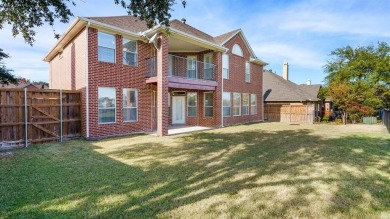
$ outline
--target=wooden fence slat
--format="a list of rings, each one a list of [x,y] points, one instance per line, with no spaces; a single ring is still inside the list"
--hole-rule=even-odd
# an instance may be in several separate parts
[[[61,112],[60,107],[60,90],[27,90],[27,130],[28,134],[27,138],[29,143],[43,142],[55,140],[58,140],[61,128],[60,123]],[[12,148],[25,143],[25,110],[24,97],[25,99],[24,89],[14,89],[0,88],[0,148]],[[68,139],[81,136],[81,91],[76,91],[62,90],[63,122],[63,138]]]

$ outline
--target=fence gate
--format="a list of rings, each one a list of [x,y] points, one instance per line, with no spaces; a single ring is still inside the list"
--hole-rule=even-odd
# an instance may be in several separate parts
[[[32,143],[43,142],[66,139],[76,137],[80,137],[81,131],[81,122],[80,113],[81,93],[77,91],[41,90],[5,89],[0,89],[0,148],[5,148],[23,146]]]

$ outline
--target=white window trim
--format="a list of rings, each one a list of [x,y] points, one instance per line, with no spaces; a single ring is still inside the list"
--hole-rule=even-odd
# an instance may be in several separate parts
[[[209,118],[215,117],[214,116],[214,103],[213,101],[214,97],[214,93],[212,92],[204,92],[204,96],[203,94],[204,98],[203,102],[204,104],[204,115],[202,116]],[[212,94],[213,99],[212,100],[212,106],[206,106],[206,94],[210,94],[208,93]],[[213,115],[211,116],[207,116],[205,115],[206,111],[205,109],[207,108],[212,108],[213,110]]]
[[[116,109],[117,100],[116,95],[116,88],[114,87],[98,87],[98,101],[99,99],[99,88],[107,88],[114,89],[115,91],[115,102],[114,107],[108,107],[100,108],[98,103],[98,122],[99,126],[101,124],[112,124],[116,123],[117,120]],[[115,117],[114,122],[99,122],[99,113],[100,109],[114,109],[114,115]]]
[[[233,116],[241,116],[241,93],[234,92],[233,95]],[[237,115],[234,114],[234,110],[235,112],[234,108],[236,107],[235,104],[235,97],[238,93],[239,101],[238,110],[239,108],[239,110]]]
[[[250,83],[251,81],[251,70],[250,63],[251,62],[247,61],[245,63],[245,81],[246,83]]]
[[[130,66],[136,66],[134,67],[138,66],[138,42],[134,40],[132,40],[128,38],[123,37],[122,40],[122,57],[123,55],[123,53],[131,53],[136,54],[136,63],[135,65],[131,65],[124,63],[123,62],[125,60],[122,60],[122,63],[123,65]],[[125,39],[129,41],[135,42],[136,44],[136,52],[124,51],[123,50],[123,42]],[[123,57],[121,58],[124,59]]]
[[[229,79],[230,77],[229,60],[229,55],[225,53],[226,54],[222,54],[222,74],[223,79]],[[223,57],[226,57],[227,66],[224,66],[223,63],[224,58]],[[224,72],[223,70],[225,69],[227,70],[227,74],[225,78],[224,76]]]
[[[135,108],[136,108],[136,120],[131,120],[125,121],[123,118],[123,110],[122,111],[122,118],[123,122],[138,122],[139,119],[138,114],[139,110],[138,105],[138,90],[133,88],[123,88],[122,91],[122,98],[123,98],[123,94],[124,90],[135,91],[136,99],[136,107],[124,107],[123,104],[123,99],[122,101],[122,109],[130,109]]]
[[[234,44],[232,48],[232,54],[242,57],[243,57],[243,51],[240,45],[236,44]],[[235,50],[236,48],[240,50],[239,51]]]
[[[98,61],[100,62],[111,63],[115,64],[116,62],[116,35],[114,34],[109,33],[101,31],[98,31],[98,50],[99,52],[99,47],[107,48],[109,49],[113,49],[114,51],[114,60],[113,62],[109,62],[101,60],[99,60],[99,53],[98,56]],[[102,46],[99,45],[99,32],[110,35],[114,36],[114,40],[115,44],[114,43],[114,48],[113,48]]]
[[[188,92],[186,93],[187,103],[187,117],[197,117],[198,115],[198,93],[196,92]],[[189,104],[189,97],[188,99],[189,94],[195,94],[196,98],[195,106],[191,106]],[[196,114],[194,115],[189,116],[191,115],[189,115],[188,110],[190,107],[192,108],[196,108],[195,112]]]
[[[223,117],[231,117],[232,115],[232,103],[231,92],[223,92],[223,94],[227,93],[228,95],[229,93],[230,106],[224,106],[223,104],[222,108],[223,106],[223,112],[222,110],[223,114]],[[225,107],[229,107],[230,108],[230,112],[228,116],[225,116],[224,113],[224,109]],[[224,94],[223,96],[222,94],[222,100],[224,97],[223,98]]]
[[[244,112],[242,109],[242,114],[243,116],[246,115],[250,115],[250,95],[247,93],[242,93],[242,108],[245,106],[247,107],[247,114],[244,114]],[[246,104],[248,105],[244,105],[244,95],[247,95],[248,103]]]
[[[250,96],[250,104],[251,102],[250,107],[251,105],[250,110],[251,108],[250,113],[252,115],[257,115],[257,95],[256,94],[252,94]],[[254,95],[255,97],[255,103],[256,104],[252,105],[252,96]],[[256,108],[256,112],[254,113],[252,109],[252,107],[255,107]]]

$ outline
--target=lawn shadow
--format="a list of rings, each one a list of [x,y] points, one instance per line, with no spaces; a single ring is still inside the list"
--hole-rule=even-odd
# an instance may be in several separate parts
[[[388,141],[384,139],[356,136],[351,136],[329,139],[314,135],[310,129],[271,131],[256,129],[228,132],[216,130],[166,138],[167,142],[159,142],[158,138],[132,143],[135,137],[122,138],[122,145],[105,152],[104,144],[113,140],[108,139],[101,142],[69,141],[62,145],[56,144],[51,146],[43,145],[26,150],[15,159],[24,159],[27,155],[27,161],[17,162],[14,170],[9,171],[8,177],[0,177],[0,185],[6,185],[12,191],[0,200],[0,211],[6,218],[23,217],[92,217],[106,218],[119,217],[183,217],[199,211],[211,217],[223,214],[229,217],[281,217],[292,216],[308,217],[319,216],[312,210],[313,200],[324,199],[328,205],[322,207],[320,213],[327,213],[331,216],[365,216],[366,206],[371,206],[373,212],[382,212],[390,209],[390,154]],[[26,182],[17,186],[7,184],[5,180],[11,180],[15,183]],[[185,213],[189,205],[200,207]],[[234,199],[244,199],[235,203]],[[17,170],[27,166],[25,170]]]

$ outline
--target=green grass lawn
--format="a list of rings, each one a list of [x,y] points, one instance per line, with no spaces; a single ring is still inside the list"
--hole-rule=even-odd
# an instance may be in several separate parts
[[[197,133],[162,138],[146,135],[110,139],[94,142],[76,140],[38,145],[34,145],[29,148],[14,150],[0,155],[0,218],[148,218],[152,217],[167,218],[297,218],[390,218],[390,136],[382,125],[292,125],[277,123],[261,123],[236,126]]]

